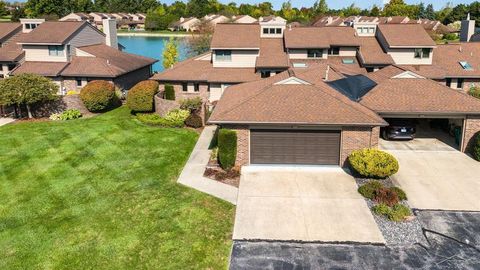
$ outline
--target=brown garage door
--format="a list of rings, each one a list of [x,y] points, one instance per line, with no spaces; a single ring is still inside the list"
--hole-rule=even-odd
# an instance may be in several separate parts
[[[340,131],[298,130],[251,130],[250,140],[251,164],[293,164],[316,165],[338,165],[340,152]]]

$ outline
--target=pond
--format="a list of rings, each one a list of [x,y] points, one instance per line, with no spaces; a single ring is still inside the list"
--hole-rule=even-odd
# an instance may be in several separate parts
[[[165,43],[169,41],[169,37],[156,37],[134,36],[118,36],[118,42],[125,47],[124,51],[130,53],[141,55],[147,57],[154,58],[160,61],[153,65],[153,71],[157,71],[160,72],[164,69],[162,64],[163,58],[162,56],[165,45]],[[189,56],[189,51],[187,42],[187,38],[183,37],[175,37],[179,45],[179,61],[185,60]]]

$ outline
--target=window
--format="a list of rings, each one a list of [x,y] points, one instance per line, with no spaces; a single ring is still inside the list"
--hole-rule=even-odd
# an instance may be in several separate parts
[[[311,50],[307,50],[307,57],[310,58],[322,58],[323,54],[323,50],[317,49],[309,49]]]
[[[427,48],[422,48],[424,49],[415,49],[414,53],[414,57],[418,59],[429,58],[430,58],[430,55],[431,49]]]
[[[31,25],[29,24],[25,24],[25,28],[27,29],[31,29]]]
[[[269,30],[269,34],[275,34],[275,28],[270,28]]]
[[[447,78],[446,81],[446,85],[447,87],[451,87],[452,78],[451,80],[451,78]]]
[[[339,47],[330,47],[332,48],[328,49],[328,55],[339,55],[340,49]]]
[[[458,80],[457,78],[457,89],[463,89],[464,80],[463,78],[459,78]]]
[[[374,27],[370,27],[369,29],[368,27],[368,33],[372,33],[371,34],[375,32],[375,28]]]
[[[268,34],[269,33],[269,29],[267,28],[263,28],[263,34]]]
[[[215,50],[216,60],[219,61],[231,61],[231,51],[227,50],[217,50],[216,52]]]
[[[463,69],[466,70],[473,70],[473,68],[469,63],[465,61],[460,61],[462,62],[459,62]]]
[[[199,92],[199,83],[195,83],[194,86],[194,92]]]
[[[280,28],[276,28],[276,34],[281,34],[282,33],[282,29]]]
[[[59,45],[60,46],[48,46],[49,52],[49,56],[64,56],[64,50],[63,46]]]
[[[271,76],[271,71],[261,71],[261,78],[267,78]]]
[[[182,90],[183,92],[187,92],[188,90],[188,84],[186,83],[182,83]]]
[[[77,87],[81,87],[82,85],[82,79],[80,78],[76,78],[76,83]]]

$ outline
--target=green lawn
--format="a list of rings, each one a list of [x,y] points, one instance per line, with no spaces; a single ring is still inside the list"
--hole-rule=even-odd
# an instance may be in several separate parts
[[[93,118],[73,120],[66,122],[44,122],[11,124],[0,128],[0,269],[226,269],[230,250],[234,211],[233,206],[176,183],[176,179],[184,165],[198,137],[195,132],[185,129],[165,129],[145,126],[134,119],[125,108],[121,108]]]

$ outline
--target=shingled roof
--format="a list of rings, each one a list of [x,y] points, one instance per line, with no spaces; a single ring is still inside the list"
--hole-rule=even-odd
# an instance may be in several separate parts
[[[261,40],[260,53],[256,60],[256,68],[289,68],[289,63],[288,56],[284,50],[283,43],[283,39],[273,38],[262,38]]]
[[[72,35],[78,31],[83,27],[87,27],[89,26],[95,29],[97,29],[92,26],[86,21],[64,21],[60,22],[54,21],[48,21],[41,24],[27,35],[25,35],[17,42],[24,44],[64,44]]]
[[[390,48],[401,47],[435,47],[436,43],[432,39],[427,33],[421,25],[417,24],[380,24],[377,26],[379,31],[384,38],[387,44]]]
[[[332,46],[349,46],[358,47],[360,44],[355,29],[348,27],[296,27],[284,31],[285,47],[291,49],[318,48],[328,48]]]
[[[15,32],[19,31],[22,27],[20,23],[0,23],[0,43],[3,43],[5,40],[6,39],[10,38]]]
[[[375,37],[359,37],[360,42],[361,46],[359,52],[360,59],[364,65],[386,65],[395,64],[392,58],[389,54],[385,53]]]
[[[215,31],[212,38],[211,45],[211,49],[260,49],[260,26],[257,24],[247,24],[225,23],[218,23],[215,27]]]

